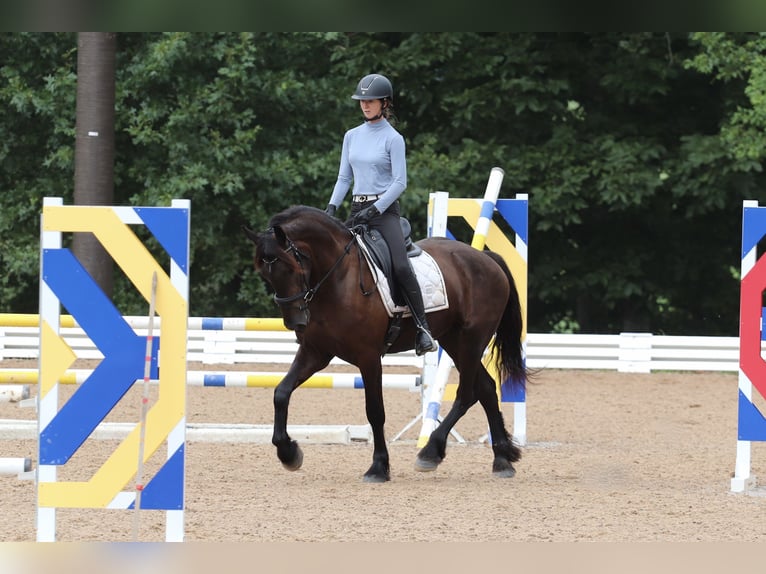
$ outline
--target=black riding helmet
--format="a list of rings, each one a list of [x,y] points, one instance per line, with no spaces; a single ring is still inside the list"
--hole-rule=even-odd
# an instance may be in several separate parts
[[[389,101],[393,101],[393,90],[391,82],[385,76],[378,74],[368,74],[360,80],[352,97],[353,99],[358,100],[388,99]]]

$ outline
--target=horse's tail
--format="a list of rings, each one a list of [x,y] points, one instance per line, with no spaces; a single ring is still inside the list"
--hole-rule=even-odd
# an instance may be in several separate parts
[[[508,266],[503,258],[499,254],[489,251],[483,251],[498,264],[505,274],[509,283],[510,291],[499,326],[496,332],[493,344],[494,361],[501,382],[509,381],[514,386],[525,387],[528,373],[524,362],[522,340],[523,319],[520,300],[514,279]]]

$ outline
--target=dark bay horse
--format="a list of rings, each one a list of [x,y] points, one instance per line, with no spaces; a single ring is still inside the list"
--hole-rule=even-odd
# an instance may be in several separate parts
[[[336,356],[359,368],[364,384],[366,412],[374,438],[373,460],[363,479],[369,482],[383,482],[390,479],[388,448],[384,434],[385,414],[382,387],[381,356],[390,319],[379,294],[375,292],[375,282],[353,234],[342,222],[311,206],[293,206],[271,217],[267,231],[258,232],[242,227],[249,239],[255,243],[254,268],[271,287],[287,328],[296,332],[299,347],[290,368],[274,391],[275,420],[272,440],[282,465],[293,471],[301,467],[304,453],[287,432],[288,408],[292,392]],[[444,276],[449,308],[428,314],[432,333],[452,359],[459,373],[459,383],[452,408],[417,455],[415,468],[422,471],[434,470],[445,457],[449,431],[477,400],[486,412],[494,457],[492,469],[495,476],[511,477],[516,473],[512,463],[520,459],[521,453],[506,430],[493,379],[482,363],[482,355],[490,344],[499,377],[524,386],[527,374],[522,357],[522,317],[519,297],[512,275],[500,256],[451,239],[429,238],[416,243],[436,260]],[[415,328],[411,318],[402,319],[401,333],[387,352],[399,352],[414,348]]]

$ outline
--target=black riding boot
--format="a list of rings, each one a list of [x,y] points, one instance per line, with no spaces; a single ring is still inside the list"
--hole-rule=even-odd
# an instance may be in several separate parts
[[[417,329],[415,344],[415,350],[417,355],[422,355],[428,352],[436,351],[438,347],[431,334],[426,318],[422,296],[417,280],[413,272],[407,277],[400,281],[402,293],[413,316]]]

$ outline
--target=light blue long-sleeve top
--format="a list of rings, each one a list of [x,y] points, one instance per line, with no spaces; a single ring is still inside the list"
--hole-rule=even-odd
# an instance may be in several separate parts
[[[364,123],[347,131],[344,135],[338,177],[329,202],[337,208],[343,201],[353,181],[353,195],[382,195],[375,202],[376,208],[382,213],[406,190],[407,176],[404,137],[384,118],[374,123]]]

